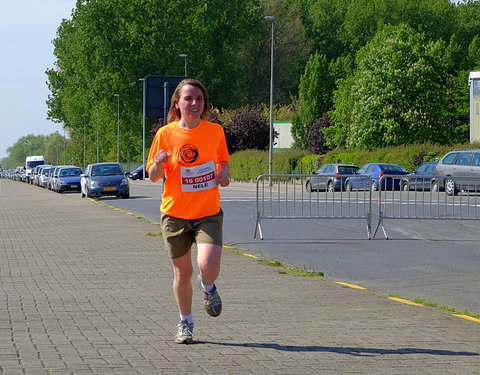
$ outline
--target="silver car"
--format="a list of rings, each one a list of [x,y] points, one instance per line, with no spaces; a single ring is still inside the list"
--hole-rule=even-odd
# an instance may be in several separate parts
[[[331,192],[336,191],[345,191],[345,187],[346,175],[353,175],[359,170],[359,166],[348,164],[325,164],[312,174],[316,175],[307,179],[305,187],[308,192],[323,190]]]
[[[436,167],[435,172],[437,176],[435,182],[440,190],[444,188],[447,195],[456,195],[461,191],[480,191],[480,149],[457,149],[449,152],[441,158]]]

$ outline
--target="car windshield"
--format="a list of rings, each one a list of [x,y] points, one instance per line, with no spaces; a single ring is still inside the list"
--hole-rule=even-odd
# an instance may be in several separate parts
[[[81,172],[82,171],[78,168],[68,168],[66,169],[61,169],[60,173],[60,177],[75,177],[80,176]]]
[[[100,166],[94,166],[92,170],[92,175],[95,176],[102,176],[119,175],[123,174],[121,169],[119,165],[104,165]]]
[[[352,174],[359,170],[359,168],[354,166],[339,166],[338,169],[339,173],[344,174]]]
[[[404,172],[403,168],[401,166],[397,165],[381,165],[381,167],[382,171],[386,173],[395,172]]]
[[[32,169],[39,165],[41,165],[45,163],[45,161],[43,160],[39,160],[35,161],[30,161],[26,162],[27,166],[27,168],[28,168]]]

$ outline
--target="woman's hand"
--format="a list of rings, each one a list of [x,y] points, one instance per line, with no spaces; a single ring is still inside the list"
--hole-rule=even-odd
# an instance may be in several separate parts
[[[229,172],[229,166],[228,162],[219,162],[217,166],[217,184],[223,187],[227,187],[230,183]]]
[[[155,155],[153,159],[156,164],[160,164],[168,161],[168,158],[172,155],[164,150],[159,150]]]
[[[149,171],[148,170],[150,180],[154,182],[158,181],[163,176],[163,172],[162,163],[168,162],[168,158],[172,155],[170,154],[164,150],[160,150],[154,155],[153,159],[154,163],[150,166]]]

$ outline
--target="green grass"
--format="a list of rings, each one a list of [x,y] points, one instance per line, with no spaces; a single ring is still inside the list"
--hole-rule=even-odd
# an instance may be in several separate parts
[[[321,272],[315,272],[311,270],[300,269],[292,267],[285,265],[279,261],[272,259],[257,259],[258,263],[271,267],[278,268],[278,274],[289,274],[297,276],[306,277],[324,277],[324,274]],[[241,249],[237,247],[229,246],[223,246],[224,249],[231,251],[238,255],[251,256],[246,251]]]
[[[391,297],[396,298],[401,298],[399,294],[395,293],[390,294],[387,296]]]
[[[161,232],[155,233],[149,232],[144,235],[146,236],[153,236],[162,237],[163,235],[163,233]]]
[[[243,255],[244,253],[241,249],[237,247],[229,246],[224,245],[223,248],[223,249],[231,251],[238,255]]]
[[[437,308],[447,311],[455,315],[464,315],[479,319],[480,319],[480,315],[466,311],[461,312],[455,309],[454,307],[446,305],[444,306],[439,306],[438,303],[434,302],[426,301],[426,300],[422,298],[419,298],[412,300],[412,302],[420,304],[426,306]],[[403,298],[398,294],[394,293],[389,295],[389,297]]]
[[[434,302],[430,302],[420,298],[416,299],[414,299],[413,302],[416,303],[421,304],[427,306],[434,307],[438,307],[438,304]]]
[[[261,259],[257,261],[260,263],[271,267],[280,268],[282,269],[277,272],[280,274],[289,274],[297,276],[306,277],[324,277],[324,274],[321,272],[316,272],[309,270],[300,269],[288,266],[276,260]]]
[[[478,314],[471,313],[467,311],[460,312],[458,311],[454,311],[453,314],[458,315],[464,315],[479,319],[480,319],[480,315]]]

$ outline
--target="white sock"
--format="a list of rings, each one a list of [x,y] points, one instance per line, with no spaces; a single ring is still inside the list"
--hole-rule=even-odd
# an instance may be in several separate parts
[[[193,316],[191,312],[190,314],[185,316],[180,314],[180,319],[182,320],[186,320],[189,325],[193,323]]]
[[[214,288],[214,284],[209,284],[211,285],[204,284],[203,280],[201,280],[201,284],[203,289],[206,293],[210,293],[213,289]]]

